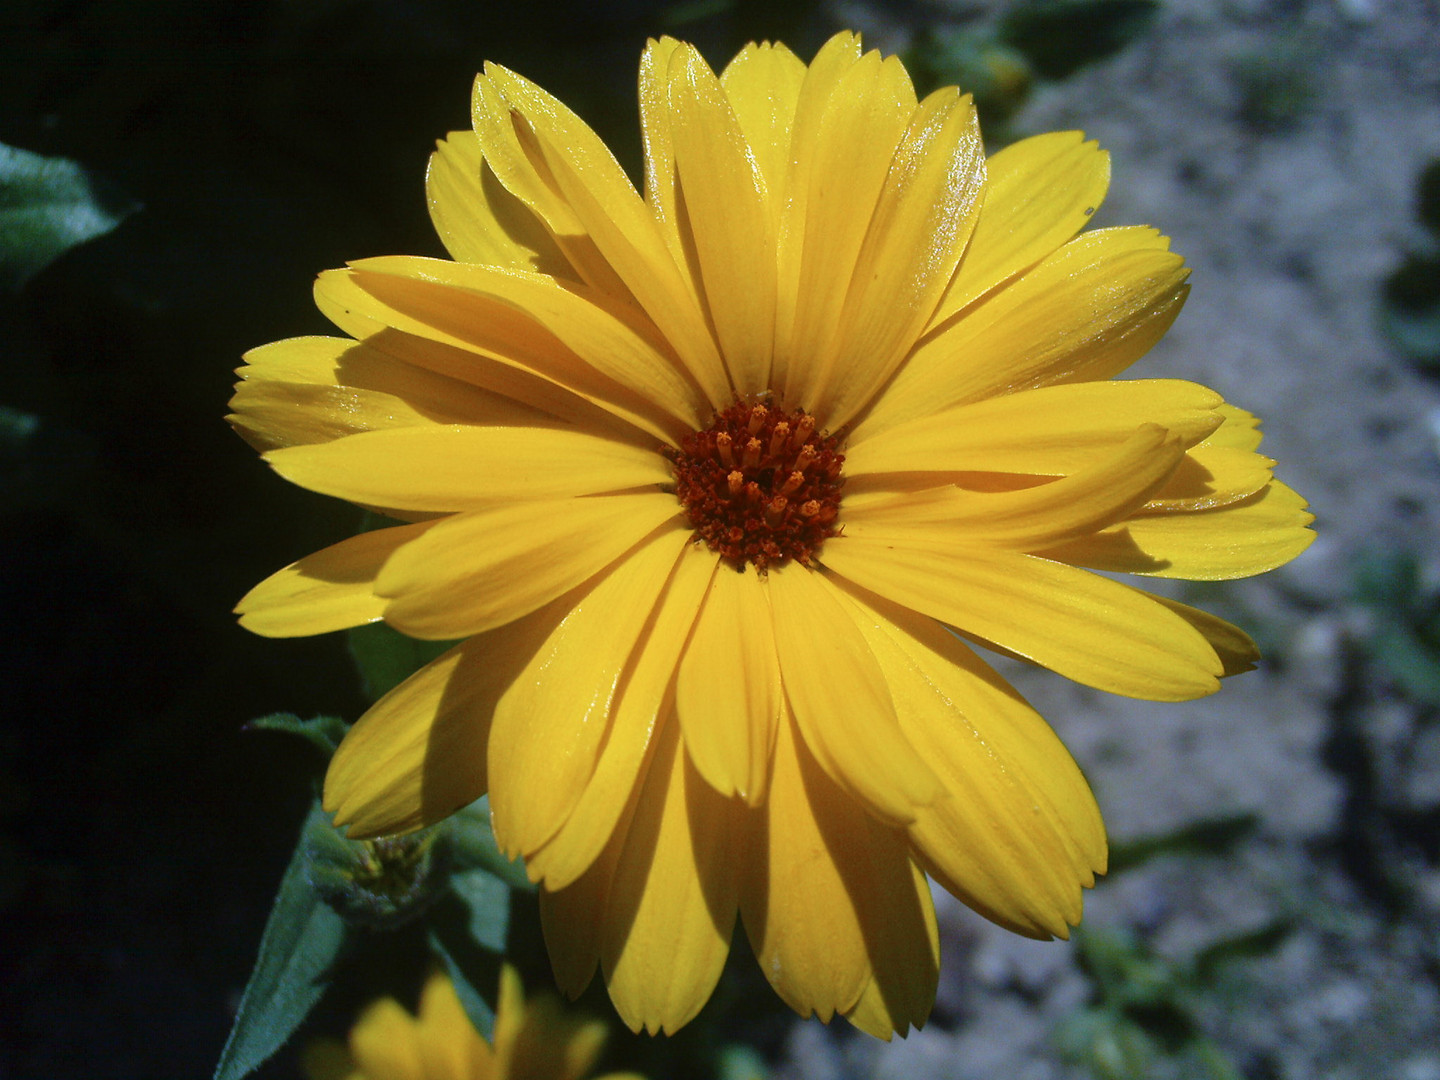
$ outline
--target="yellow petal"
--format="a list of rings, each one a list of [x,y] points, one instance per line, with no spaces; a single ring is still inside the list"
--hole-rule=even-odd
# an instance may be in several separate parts
[[[806,65],[781,43],[747,44],[722,71],[721,82],[768,190],[773,214],[777,220],[789,165],[791,133],[801,88],[806,74]]]
[[[1208,510],[1232,504],[1254,494],[1271,481],[1274,461],[1259,454],[1233,447],[1214,445],[1208,441],[1189,450],[1171,476],[1137,512],[1147,514]]]
[[[669,519],[676,518],[679,507],[673,496],[657,493],[522,502],[450,516],[436,523],[426,534],[396,551],[376,579],[375,592],[391,600],[385,610],[385,620],[411,636],[434,639],[455,639],[500,626],[536,609],[595,574]]]
[[[740,904],[746,932],[763,972],[782,999],[798,1012],[828,1021],[835,1012],[851,1012],[871,978],[881,977],[900,994],[918,996],[934,994],[939,963],[929,930],[930,893],[915,888],[904,833],[879,823],[833,783],[805,749],[792,721],[786,718],[778,732],[770,793],[764,807],[743,813],[749,830],[746,851],[756,853],[746,864]]]
[[[428,978],[422,990],[417,1020],[417,1039],[426,1077],[484,1079],[491,1064],[491,1049],[478,1034],[465,1012],[452,983],[446,975],[436,973]]]
[[[302,487],[355,502],[430,512],[478,509],[509,500],[565,497],[616,492],[673,482],[673,473],[664,458],[653,450],[644,450],[581,432],[541,427],[486,427],[430,424],[364,433],[326,443],[274,450],[264,457],[279,474]]]
[[[553,891],[567,888],[595,861],[626,818],[636,784],[654,748],[656,733],[675,721],[672,690],[678,659],[716,565],[716,555],[694,544],[685,547],[629,667],[612,709],[612,723],[593,773],[571,815],[555,836],[525,860],[530,877]]]
[[[1168,328],[1184,299],[1187,271],[1180,257],[1167,251],[1168,241],[1149,228],[1114,228],[1082,234],[977,307],[923,338],[855,435],[874,433],[901,421],[938,412],[951,406],[1033,386],[1104,379],[1116,375],[1149,349]]]
[[[1031,937],[1065,936],[1081,914],[1081,892],[1106,865],[1106,843],[1099,811],[1083,776],[1057,737],[1020,695],[935,621],[852,587],[843,594],[887,676],[902,727],[942,776],[946,794],[921,811],[908,833],[933,874],[952,893],[993,921]]]
[[[814,379],[809,400],[832,428],[843,427],[873,397],[907,355],[933,311],[967,244],[978,213],[986,172],[983,144],[971,99],[948,87],[929,96],[916,110],[896,151],[856,261],[856,268],[835,333],[833,352],[824,358],[825,370]]]
[[[426,176],[426,193],[432,222],[447,251],[456,261],[488,264],[573,278],[577,276],[541,219],[501,184],[491,168],[483,161],[480,144],[473,131],[452,132],[431,156]]]
[[[436,328],[468,340],[483,341],[486,330],[475,325],[495,302],[523,313],[598,372],[639,398],[653,403],[688,426],[696,427],[707,412],[702,394],[670,358],[598,302],[600,298],[585,288],[529,272],[405,256],[388,256],[352,262],[362,287],[376,296],[409,310]]]
[[[1152,594],[1153,598],[1183,618],[1204,635],[1223,663],[1222,678],[1244,673],[1256,667],[1261,655],[1256,643],[1240,628],[1216,616],[1166,597]]]
[[[923,871],[912,862],[910,888],[915,896],[915,905],[923,919],[925,935],[929,945],[929,956],[912,946],[909,969],[902,963],[891,963],[899,957],[884,951],[876,958],[876,973],[866,985],[855,1006],[844,1015],[855,1027],[887,1042],[896,1033],[904,1037],[910,1027],[921,1029],[933,1008],[938,978],[930,972],[938,972],[939,954],[938,926],[935,917],[927,880]]]
[[[869,437],[873,425],[864,422],[846,449],[845,472],[848,477],[901,472],[985,471],[1064,475],[1083,469],[1120,446],[1143,424],[1155,423],[1176,433],[1190,447],[1217,429],[1222,398],[1211,389],[1181,379],[1089,382],[1026,390],[955,407],[885,429]]]
[[[1225,447],[1245,451],[1256,451],[1262,440],[1258,418],[1249,412],[1228,404],[1221,407],[1219,411],[1224,419],[1223,425],[1206,440],[1206,444],[1217,447]]]
[[[984,206],[964,257],[929,325],[937,326],[1012,276],[1041,261],[1080,231],[1103,201],[1110,180],[1110,155],[1077,131],[1045,133],[1015,142],[989,158]]]
[[[645,446],[666,438],[666,420],[650,420],[641,413],[654,412],[653,406],[637,405],[638,411],[616,402],[628,393],[590,368],[552,335],[515,310],[497,303],[487,309],[484,322],[474,324],[484,339],[468,343],[402,313],[360,288],[353,270],[322,272],[315,285],[315,300],[322,313],[344,331],[362,340],[363,354],[344,354],[347,368],[356,355],[363,357],[363,372],[353,375],[348,370],[334,381],[371,386],[382,372],[387,383],[399,372],[408,393],[416,385],[410,374],[417,369],[439,378],[436,389],[445,384],[478,390],[490,401],[514,401],[516,410],[528,408],[588,429],[641,440]],[[487,422],[532,423],[519,414],[508,421],[497,411]]]
[[[1086,538],[1045,550],[1045,556],[1096,569],[1193,580],[1225,580],[1256,575],[1283,565],[1304,551],[1316,536],[1307,526],[1313,519],[1303,498],[1281,482],[1273,481],[1249,498],[1212,510],[1141,515]]]
[[[357,1067],[347,1047],[336,1040],[327,1037],[309,1040],[302,1048],[300,1054],[300,1067],[307,1080],[366,1080],[365,1076]]]
[[[244,355],[245,365],[236,370],[242,379],[249,381],[271,380],[288,383],[309,383],[319,385],[339,385],[336,368],[346,350],[355,346],[356,342],[346,339],[315,335],[284,339],[249,350]]]
[[[484,78],[499,93],[507,118],[530,161],[542,165],[578,226],[588,234],[605,260],[675,350],[714,408],[724,408],[733,395],[693,288],[676,264],[657,221],[601,140],[568,108],[534,84],[499,65],[487,64]],[[482,133],[488,160],[491,151]]]
[[[793,562],[770,572],[768,581],[776,645],[786,697],[807,747],[835,782],[872,812],[891,822],[913,821],[917,808],[938,795],[938,780],[900,732],[884,678],[868,647],[822,574]]]
[[[385,1077],[390,1080],[427,1080],[420,1052],[414,1019],[392,998],[384,998],[372,1004],[363,1012],[349,1035],[350,1050],[362,1073],[368,1077]]]
[[[1143,505],[1170,476],[1185,453],[1180,437],[1149,423],[1140,428],[1118,452],[1088,468],[1058,480],[1015,491],[973,492],[951,486],[864,503],[858,510],[847,509],[843,518],[846,536],[866,539],[898,538],[924,546],[945,546],[959,540],[965,543],[980,542],[1017,550],[1030,550],[1085,536],[1124,518]]]
[[[787,181],[787,206],[783,223],[774,384],[787,404],[812,409],[818,362],[829,354],[867,229],[898,147],[916,107],[913,86],[896,56],[883,60],[873,50],[838,75],[818,57],[801,89],[791,150],[792,171]]]
[[[676,177],[677,210],[682,216],[680,228],[693,242],[702,292],[736,395],[755,395],[769,389],[774,330],[775,267],[774,224],[767,203],[766,184],[720,82],[692,46],[680,46],[669,61],[669,113]]]
[[[272,637],[304,636],[347,628],[380,620],[387,602],[375,594],[373,586],[382,564],[402,545],[424,534],[436,523],[431,521],[375,530],[356,535],[295,562],[259,583],[244,596],[235,609],[241,624],[253,632]]]
[[[624,672],[687,538],[682,531],[665,532],[630,554],[578,599],[496,705],[488,751],[494,774],[490,792],[492,821],[497,842],[508,855],[528,855],[550,839],[566,821],[595,770],[598,753],[609,728],[613,703]]]
[[[671,724],[662,732],[623,845],[609,895],[602,942],[602,962],[610,995],[622,1020],[634,1031],[673,1033],[694,1017],[707,1001],[723,969],[735,925],[740,864],[732,840],[732,809],[727,800],[706,785],[685,758],[677,725]]]
[[[374,704],[346,735],[327,769],[323,804],[354,839],[412,831],[448,816],[483,795],[487,785],[486,754],[494,706],[566,611],[557,604],[528,618],[463,643],[421,669]]]
[[[716,571],[679,668],[676,686],[676,705],[687,750],[701,776],[722,795],[737,794],[753,806],[763,801],[782,693],[770,611],[768,580],[749,568],[738,574],[725,564]]]
[[[851,581],[890,600],[956,626],[1081,683],[1126,696],[1155,700],[1187,700],[1215,692],[1221,664],[1203,636],[1178,616],[1126,586],[1060,563],[1006,551],[954,546],[942,549],[842,536],[828,540],[823,554],[826,566]]]
[[[501,968],[492,1039],[494,1054],[494,1080],[504,1080],[508,1077],[515,1046],[525,1022],[525,999],[522,981],[517,970],[507,961]]]
[[[565,1010],[554,994],[541,993],[533,996],[525,1005],[522,1021],[509,1056],[503,1063],[498,1062],[497,1076],[503,1080],[531,1078],[538,1080],[577,1080],[588,1072],[603,1047],[607,1031],[603,1023]]]

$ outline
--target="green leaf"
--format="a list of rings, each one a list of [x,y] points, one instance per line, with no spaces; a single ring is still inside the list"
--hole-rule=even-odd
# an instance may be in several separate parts
[[[1130,869],[1158,856],[1184,854],[1223,854],[1250,835],[1259,824],[1255,814],[1243,813],[1194,822],[1171,832],[1111,845],[1108,875],[1113,876],[1119,872]]]
[[[240,1080],[269,1059],[291,1036],[323,994],[346,937],[344,921],[315,891],[308,877],[306,851],[311,831],[333,829],[317,801],[310,810],[263,934],[256,966],[244,991],[238,1013],[216,1069],[215,1080]]]
[[[487,1040],[493,1037],[495,999],[499,982],[500,960],[508,932],[510,890],[504,883],[482,869],[456,873],[452,876],[450,893],[439,900],[428,916],[430,945],[442,961],[470,1020]]]
[[[349,648],[361,675],[365,692],[372,700],[377,700],[419,669],[451,648],[456,641],[422,641],[405,636],[381,621],[353,628],[347,631]]]
[[[246,726],[246,730],[254,729],[278,731],[296,735],[312,743],[327,759],[332,756],[349,727],[339,716],[319,716],[304,720],[292,713],[274,713],[254,719]]]
[[[488,797],[482,797],[452,816],[445,825],[452,855],[457,870],[482,869],[503,881],[512,888],[533,890],[534,886],[526,874],[522,860],[508,858],[498,849],[489,820]]]
[[[129,213],[129,209],[116,213],[103,208],[96,199],[87,176],[77,163],[63,158],[49,158],[0,143],[0,284],[15,289],[71,248],[110,231]]]
[[[1158,0],[1021,0],[1006,11],[999,24],[999,39],[1026,56],[1039,74],[1046,78],[1061,79],[1086,65],[1109,57],[1147,29],[1159,9]]]
[[[1192,964],[1196,981],[1209,982],[1223,966],[1238,960],[1259,958],[1271,954],[1280,946],[1293,930],[1292,922],[1284,919],[1276,919],[1254,930],[1220,940],[1199,951],[1192,960]]]

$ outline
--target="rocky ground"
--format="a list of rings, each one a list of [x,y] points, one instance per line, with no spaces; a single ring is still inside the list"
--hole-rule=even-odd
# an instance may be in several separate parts
[[[1291,566],[1260,580],[1187,590],[1183,595],[1246,626],[1267,650],[1267,664],[1200,702],[1164,706],[1109,697],[1030,670],[1010,674],[1056,727],[1091,778],[1110,827],[1118,867],[1088,898],[1085,927],[1070,944],[1024,942],[990,926],[941,893],[942,979],[936,1015],[925,1031],[887,1046],[808,1023],[795,1027],[784,1075],[799,1080],[851,1077],[937,1078],[1208,1077],[1440,1080],[1440,716],[1386,658],[1388,617],[1355,601],[1357,565],[1412,551],[1424,584],[1439,568],[1440,466],[1435,435],[1440,388],[1397,352],[1376,328],[1377,287],[1418,242],[1414,200],[1420,170],[1440,155],[1440,9],[1424,0],[1169,0],[1147,32],[1114,57],[1038,89],[1012,122],[1017,134],[1078,127],[1113,152],[1114,181],[1098,224],[1149,223],[1164,229],[1193,268],[1193,294],[1179,322],[1143,365],[1144,375],[1197,379],[1261,416],[1278,475],[1310,498],[1320,539]],[[921,19],[985,20],[977,5],[920,5],[904,9],[844,3],[833,14],[885,49],[905,49]]]

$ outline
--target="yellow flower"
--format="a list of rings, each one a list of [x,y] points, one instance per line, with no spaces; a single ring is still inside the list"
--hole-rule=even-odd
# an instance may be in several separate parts
[[[673,1031],[697,1013],[721,973],[738,913],[767,979],[800,1014],[842,1015],[883,1038],[927,1018],[936,984],[939,948],[926,874],[983,915],[1026,936],[1065,936],[1107,855],[1101,819],[1083,776],[1044,721],[965,644],[978,641],[1110,692],[1158,701],[1198,698],[1256,657],[1248,637],[1219,619],[1090,570],[1209,580],[1255,574],[1290,560],[1311,540],[1303,500],[1272,478],[1253,417],[1182,380],[1111,381],[1162,336],[1186,297],[1186,268],[1154,229],[1125,226],[1079,234],[1108,187],[1108,156],[1074,131],[1027,139],[986,160],[969,98],[948,87],[918,102],[903,67],[838,34],[807,67],[781,46],[747,46],[717,78],[690,45],[652,41],[642,57],[643,198],[588,126],[528,80],[493,64],[475,82],[473,132],[451,134],[432,158],[427,185],[434,223],[454,260],[375,257],[320,276],[318,305],[349,337],[286,340],[249,353],[233,422],[290,481],[408,520],[305,557],[262,583],[240,603],[243,624],[270,636],[312,634],[382,619],[414,637],[466,640],[377,703],[353,728],[329,767],[324,802],[361,837],[416,829],[489,792],[496,838],[536,879],[555,976],[573,997],[599,968],[630,1027]]]
[[[309,1080],[577,1080],[588,1073],[602,1050],[606,1034],[604,1024],[565,1013],[554,995],[541,995],[526,1003],[518,973],[507,964],[502,971],[492,1048],[471,1025],[448,977],[438,972],[430,977],[422,991],[418,1016],[413,1016],[391,997],[375,1001],[360,1015],[345,1046],[332,1040],[318,1040],[306,1047],[301,1063]],[[634,1074],[611,1073],[597,1080],[641,1080]]]

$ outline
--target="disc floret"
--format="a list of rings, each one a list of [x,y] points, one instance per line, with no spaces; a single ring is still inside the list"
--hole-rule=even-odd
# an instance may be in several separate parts
[[[836,534],[844,455],[837,451],[838,439],[818,431],[814,417],[801,410],[786,411],[764,400],[738,402],[718,414],[710,426],[684,437],[679,448],[665,450],[674,465],[677,495],[697,536],[740,570],[749,562],[761,572],[792,559],[808,567],[823,541]]]

